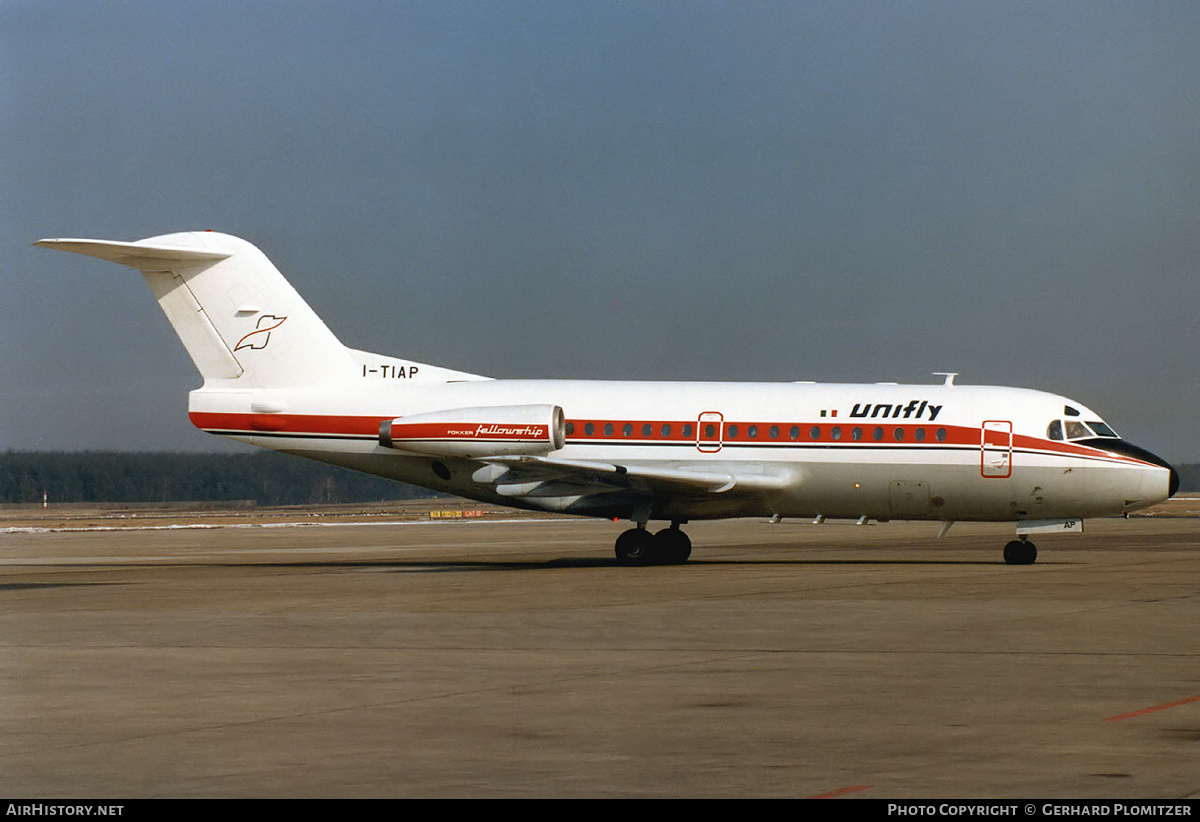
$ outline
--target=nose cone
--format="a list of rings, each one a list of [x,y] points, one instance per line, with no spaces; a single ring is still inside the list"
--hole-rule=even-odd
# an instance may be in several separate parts
[[[1156,466],[1166,469],[1167,473],[1165,490],[1159,486],[1155,501],[1162,501],[1175,495],[1180,485],[1180,476],[1177,470],[1165,460],[1144,449],[1125,443],[1123,444],[1130,450],[1126,452]],[[1163,489],[1166,496],[1161,496]],[[1161,483],[1162,478],[1155,481]]]
[[[1126,511],[1138,510],[1161,502],[1173,496],[1179,490],[1180,478],[1178,471],[1165,460],[1149,451],[1124,440],[1112,439],[1087,439],[1086,444],[1126,457],[1132,458],[1145,464],[1145,470],[1140,472],[1140,481],[1135,484],[1139,487],[1131,487],[1127,490],[1134,493],[1135,497],[1126,499]]]
[[[1149,485],[1148,504],[1154,504],[1174,496],[1180,486],[1180,477],[1178,471],[1165,460],[1149,451],[1122,440],[1118,447],[1110,449],[1166,470],[1166,476],[1162,476],[1160,472],[1154,472],[1157,476],[1150,480]]]
[[[1150,504],[1155,504],[1171,497],[1178,491],[1180,483],[1180,477],[1177,470],[1165,462],[1155,464],[1165,470],[1166,476],[1160,471],[1153,471],[1157,476],[1143,480],[1143,488],[1147,489]]]

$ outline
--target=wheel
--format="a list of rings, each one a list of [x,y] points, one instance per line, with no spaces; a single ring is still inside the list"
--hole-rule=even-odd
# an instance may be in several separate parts
[[[617,539],[615,545],[615,552],[618,563],[627,566],[645,566],[653,564],[657,561],[657,555],[655,539],[651,533],[642,528],[633,528],[622,533]]]
[[[1006,563],[1016,565],[1032,564],[1036,561],[1037,555],[1036,547],[1033,543],[1023,540],[1013,540],[1006,544],[1003,554]]]
[[[1037,558],[1037,550],[1035,545],[1031,542],[1026,541],[1024,544],[1024,551],[1023,556],[1024,560],[1023,564],[1033,564]]]
[[[666,564],[679,564],[687,561],[691,552],[691,542],[686,534],[676,527],[671,527],[659,531],[655,536],[656,550],[660,553],[662,562]]]

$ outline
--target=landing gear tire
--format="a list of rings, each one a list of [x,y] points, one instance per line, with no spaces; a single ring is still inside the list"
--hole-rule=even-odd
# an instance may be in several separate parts
[[[690,556],[692,546],[689,538],[683,531],[675,527],[671,527],[659,531],[654,538],[656,544],[654,549],[660,554],[660,561],[664,564],[680,564],[687,561]]]
[[[653,565],[678,564],[688,561],[691,551],[691,543],[686,534],[676,527],[671,527],[652,534],[643,528],[633,528],[622,533],[617,539],[615,545],[615,552],[618,564],[625,566],[643,567]]]
[[[656,564],[657,556],[655,537],[643,528],[633,528],[622,533],[617,539],[615,545],[615,552],[618,564],[625,566],[645,566]]]
[[[1003,554],[1005,562],[1012,565],[1019,565],[1032,564],[1036,561],[1037,555],[1036,547],[1033,543],[1023,540],[1013,540],[1006,544]]]

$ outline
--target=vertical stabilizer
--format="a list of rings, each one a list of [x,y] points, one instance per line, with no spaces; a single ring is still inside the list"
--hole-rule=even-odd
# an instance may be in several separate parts
[[[37,242],[39,246],[89,255],[138,269],[143,273],[159,304],[206,381],[236,379],[249,388],[309,385],[327,378],[346,378],[357,366],[353,357],[264,255],[250,243],[228,235],[206,232],[169,234],[132,243],[97,240],[50,239]]]

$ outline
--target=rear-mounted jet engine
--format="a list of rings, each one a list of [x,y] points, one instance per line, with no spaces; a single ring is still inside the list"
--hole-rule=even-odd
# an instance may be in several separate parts
[[[386,447],[429,456],[476,458],[491,456],[543,455],[562,448],[565,442],[565,417],[561,407],[548,405],[520,405],[492,407],[461,408],[416,414],[383,422],[380,426],[379,443]]]

